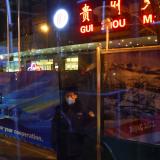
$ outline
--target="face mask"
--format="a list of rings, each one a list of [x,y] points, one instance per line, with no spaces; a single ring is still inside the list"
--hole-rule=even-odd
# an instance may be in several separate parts
[[[76,102],[70,97],[69,96],[66,100],[67,104],[70,105],[74,104]]]

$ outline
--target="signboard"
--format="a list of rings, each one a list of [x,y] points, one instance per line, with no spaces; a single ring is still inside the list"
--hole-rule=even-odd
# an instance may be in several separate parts
[[[105,30],[107,22],[106,23],[106,18],[110,18],[111,22],[110,23],[110,30],[113,31],[117,30],[120,31],[124,31],[130,29],[136,28],[136,26],[138,26],[137,28],[141,29],[145,25],[150,25],[152,28],[152,25],[157,24],[158,20],[156,16],[154,15],[156,14],[153,7],[154,5],[152,1],[150,0],[146,0],[136,1],[132,2],[132,1],[119,0],[115,0],[103,1],[101,4],[97,2],[97,3],[93,1],[82,1],[78,2],[79,8],[78,14],[80,23],[79,27],[79,31],[82,35],[90,33],[94,33],[101,32],[101,30]],[[101,24],[101,28],[99,27]]]
[[[136,10],[134,11],[137,15],[142,24],[146,25],[147,24],[154,24],[156,21],[156,17],[153,10],[152,3],[150,0],[142,0],[135,5],[134,3],[132,7],[130,6],[133,4],[127,2],[123,0],[112,0],[108,2],[110,7],[110,8],[114,8],[112,10],[108,10],[108,12],[112,12],[114,11],[114,15],[111,14],[112,16],[108,18],[111,18],[111,29],[125,28],[127,26],[131,24],[129,23],[133,23],[134,26],[134,22],[129,22],[129,17],[131,17],[133,13],[132,13],[131,9],[126,9],[129,8],[129,7],[134,9],[132,10]],[[104,29],[104,22],[102,22],[102,29]],[[140,8],[138,11],[138,6],[140,6]],[[128,14],[130,15],[128,16],[126,16]]]
[[[27,68],[27,71],[41,71],[41,67],[35,63],[31,63],[31,66]]]
[[[143,6],[141,6],[141,11],[144,11],[148,9],[146,8],[149,8],[151,4],[150,0],[143,0]]]
[[[52,148],[54,144],[52,144],[52,130],[51,121],[53,117],[55,108],[59,103],[59,95],[58,80],[58,76],[56,72],[44,71],[46,72],[41,71],[37,72],[31,72],[9,73],[0,73],[0,89],[1,93],[0,114],[0,134],[3,134],[7,136],[13,137],[26,142],[42,146],[43,147]]]
[[[110,1],[110,7],[112,7],[118,10],[118,15],[121,15],[121,0],[116,0],[118,1],[115,0],[114,1]]]
[[[103,85],[105,93],[103,97],[104,111],[104,115],[105,119],[104,124],[104,134],[108,136],[109,135],[118,138],[126,140],[130,140],[152,144],[160,145],[160,141],[160,84],[160,71],[159,60],[160,62],[159,50],[155,51],[139,51],[131,53],[127,52],[105,55],[104,59],[105,66],[104,81]],[[105,61],[109,59],[109,61]]]
[[[118,1],[113,0],[115,1],[110,1],[110,7],[116,9],[117,11],[117,16],[120,16],[120,18],[116,19],[118,18],[113,19],[111,23],[111,29],[124,28],[126,25],[126,18],[121,18],[123,17],[119,15],[122,15],[121,10],[121,0],[116,0]]]
[[[142,23],[145,24],[149,24],[154,22],[154,18],[155,18],[152,13],[149,13],[151,12],[146,10],[151,6],[151,4],[150,0],[143,0],[141,7],[141,11],[140,11],[142,15]],[[122,18],[118,19],[113,19],[112,23],[111,24],[111,29],[124,28],[127,24],[128,26],[128,22],[126,18]],[[117,0],[113,1],[110,1],[110,7],[115,8],[118,12],[117,16],[120,15],[118,16],[122,15],[123,9],[121,9],[122,7],[122,3],[120,3],[124,1],[121,0]]]
[[[79,13],[80,17],[81,24],[80,27],[80,33],[84,34],[85,33],[89,33],[94,31],[94,26],[92,18],[93,14],[93,12],[92,8],[90,4],[84,3],[85,4],[81,5],[80,10],[80,15]]]

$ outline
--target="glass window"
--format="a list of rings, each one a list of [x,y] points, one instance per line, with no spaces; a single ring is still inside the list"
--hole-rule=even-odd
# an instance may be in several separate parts
[[[33,157],[26,157],[29,159],[36,159],[49,158],[53,159],[57,156],[64,156],[63,159],[72,159],[72,155],[79,159],[97,159],[100,153],[103,160],[107,159],[120,160],[156,160],[160,159],[160,129],[159,124],[160,118],[160,64],[159,66],[160,58],[159,54],[160,50],[160,0],[91,0],[28,0],[24,1],[18,0],[12,1],[4,0],[0,2],[0,65],[0,137],[6,146],[14,141],[15,146],[10,148],[16,149],[12,156],[22,160],[26,153],[19,154],[19,147],[23,147],[22,152],[25,150],[23,143],[27,143],[31,148],[27,153]],[[11,159],[8,154],[8,149],[0,145],[6,157]],[[65,96],[68,89],[74,96]],[[60,146],[60,154],[57,154],[56,146]],[[72,109],[75,104],[79,107]],[[40,152],[36,146],[40,146]],[[7,137],[15,138],[14,140]],[[38,151],[33,154],[34,150]]]

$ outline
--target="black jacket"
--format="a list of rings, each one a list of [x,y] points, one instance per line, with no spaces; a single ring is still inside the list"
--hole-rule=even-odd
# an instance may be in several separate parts
[[[56,107],[54,116],[53,117],[52,126],[53,130],[52,134],[53,138],[53,144],[56,144],[56,148],[58,153],[58,156],[60,160],[68,156],[71,157],[71,156],[75,156],[81,154],[81,152],[83,141],[83,127],[85,122],[86,116],[81,107],[80,103],[78,102],[76,102],[76,103],[72,105],[67,105],[65,102],[63,106],[60,106]]]

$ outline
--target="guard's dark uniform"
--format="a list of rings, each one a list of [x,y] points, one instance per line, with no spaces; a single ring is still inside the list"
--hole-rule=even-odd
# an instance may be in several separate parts
[[[85,120],[85,115],[79,103],[76,100],[76,103],[71,105],[66,104],[66,102],[61,108],[60,106],[56,108],[55,115],[53,119],[53,135],[54,139],[53,143],[56,143],[57,152],[58,160],[79,160],[81,156],[83,141],[83,128]]]

